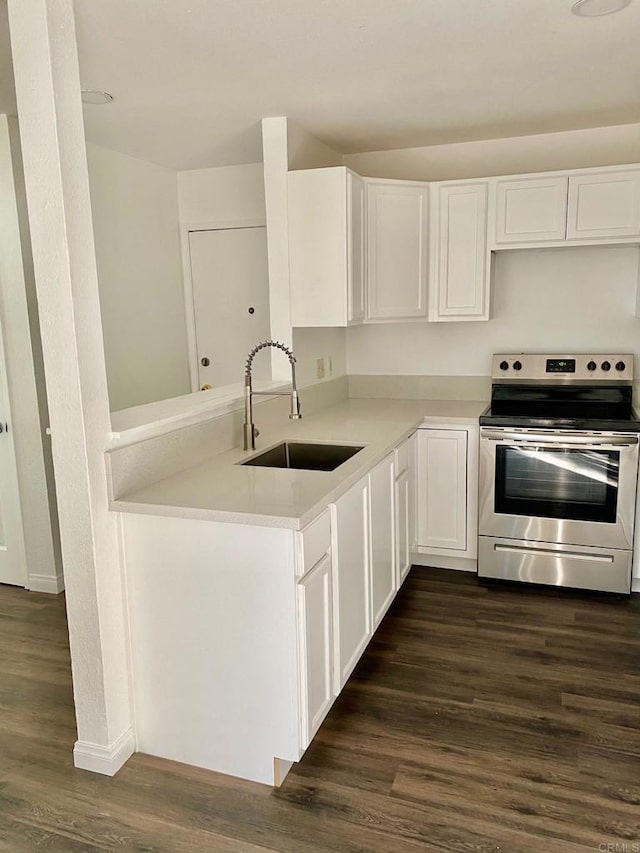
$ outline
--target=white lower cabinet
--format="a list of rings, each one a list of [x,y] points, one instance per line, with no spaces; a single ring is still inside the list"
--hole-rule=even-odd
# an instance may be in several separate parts
[[[397,593],[400,582],[409,570],[409,473],[406,461],[396,479],[396,459],[407,460],[407,442],[389,455],[332,506],[332,535],[334,607],[334,688],[336,695],[345,683]]]
[[[420,428],[416,434],[416,542],[418,550],[446,557],[457,557],[467,559],[477,559],[477,490],[478,426],[456,426],[441,428]]]
[[[394,548],[394,510],[395,468],[394,457],[391,453],[369,474],[370,500],[370,528],[371,580],[373,631],[378,627],[397,591],[397,583]]]
[[[122,517],[137,742],[141,752],[268,784],[279,784],[291,764],[300,759],[358,661],[408,569],[408,454],[405,442],[301,530],[128,513]],[[176,565],[180,570],[176,595]]]
[[[352,488],[332,505],[332,543],[334,559],[333,585],[334,597],[334,646],[335,692],[339,692],[358,661],[372,634],[370,590],[369,539],[369,484],[367,476]]]
[[[299,659],[300,719],[301,725],[300,744],[303,749],[307,747],[330,708],[335,695],[333,689],[333,663],[332,586],[331,557],[328,553],[297,585],[298,639]]]
[[[410,487],[409,472],[405,470],[399,474],[395,482],[395,559],[397,578],[398,589],[406,577],[411,567],[411,548],[410,525]]]
[[[421,429],[418,433],[418,464],[417,497],[420,510],[418,517],[418,544],[425,547],[443,548],[464,551],[467,543],[466,517],[467,509],[467,432],[460,430]]]

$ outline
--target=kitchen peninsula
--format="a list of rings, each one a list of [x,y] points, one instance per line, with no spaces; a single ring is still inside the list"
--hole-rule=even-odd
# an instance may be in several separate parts
[[[415,543],[415,457],[421,453],[415,435],[417,430],[434,442],[426,456],[435,495],[444,476],[452,476],[451,498],[431,508],[440,536],[463,537],[461,542],[438,542],[445,566],[459,553],[461,567],[475,557],[475,503],[468,501],[467,477],[475,483],[478,419],[485,402],[349,399],[293,422],[276,418],[261,432],[258,453],[281,441],[353,444],[365,447],[332,472],[262,468],[240,464],[253,454],[229,448],[184,470],[113,497],[111,508],[121,513],[126,568],[138,750],[270,784],[278,784],[304,752],[391,603],[412,562],[421,561]],[[110,451],[110,469],[117,475],[122,453],[131,464],[130,447]]]

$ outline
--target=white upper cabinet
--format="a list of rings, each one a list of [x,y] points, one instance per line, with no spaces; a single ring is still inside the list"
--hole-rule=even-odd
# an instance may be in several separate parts
[[[489,297],[490,257],[487,247],[487,226],[488,182],[444,182],[432,186],[431,217],[431,243],[429,319],[438,321],[457,320],[487,320],[489,316]]]
[[[345,326],[362,322],[364,315],[365,283],[364,243],[365,235],[364,185],[362,178],[344,167],[321,168],[288,172],[289,253],[292,326],[304,327]]]
[[[413,182],[366,180],[367,210],[367,320],[373,322],[421,319],[427,316],[428,241],[429,191],[427,185]]]
[[[495,182],[495,245],[547,241],[564,240],[566,228],[568,178],[563,176],[525,178],[521,180],[499,179]]]
[[[640,169],[627,169],[606,168],[560,174],[520,176],[513,178],[497,178],[492,181],[492,207],[495,217],[495,228],[490,236],[490,247],[500,249],[515,245],[552,245],[580,241],[598,244],[617,242],[632,242],[640,236]]]
[[[640,236],[640,169],[636,170],[593,172],[569,176],[567,232],[567,239],[573,240]]]
[[[347,170],[347,324],[354,324],[362,322],[365,316],[365,189],[363,178]]]

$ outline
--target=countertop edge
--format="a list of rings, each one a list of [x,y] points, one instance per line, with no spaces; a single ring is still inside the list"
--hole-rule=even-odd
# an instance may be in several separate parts
[[[109,501],[110,510],[120,513],[179,518],[211,522],[228,523],[249,526],[299,530],[303,528],[371,471],[397,447],[421,427],[443,425],[478,426],[478,416],[473,417],[442,414],[421,414],[417,417],[398,417],[397,429],[390,431],[373,455],[369,455],[359,466],[347,469],[343,478],[337,483],[333,483],[321,497],[315,499],[298,515],[286,514],[282,515],[208,506],[187,505],[158,499],[147,499],[144,495],[135,500],[136,492]],[[375,401],[392,404],[397,400]],[[469,401],[481,406],[481,401]]]

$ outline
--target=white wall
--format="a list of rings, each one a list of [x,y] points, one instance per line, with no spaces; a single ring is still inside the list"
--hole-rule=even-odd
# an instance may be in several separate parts
[[[510,138],[483,140],[463,143],[364,153],[344,156],[344,163],[360,174],[373,177],[424,180],[440,180],[608,165],[640,162],[640,123],[632,124]]]
[[[113,411],[187,393],[190,389],[188,367],[180,243],[176,173],[168,169],[90,144],[87,148],[93,220],[99,278],[100,298],[110,403]]]
[[[218,223],[232,225],[248,222],[266,221],[264,171],[263,163],[250,164],[178,172],[179,215],[181,224]],[[293,329],[293,346],[297,359],[297,378],[301,386],[318,382],[316,369],[318,358],[332,359],[332,373],[326,369],[325,381],[345,374],[346,366],[344,329]],[[305,129],[286,120],[288,168],[310,168],[340,164],[341,156],[308,133]],[[283,379],[288,379],[288,366],[277,352],[273,361],[276,368],[284,370]]]
[[[565,352],[591,350],[630,351],[640,357],[640,321],[634,315],[640,253],[637,247],[558,248],[494,253],[493,318],[488,322],[419,323],[353,327],[347,330],[347,370],[354,374],[450,375],[486,376],[490,374],[492,352],[537,350]],[[635,366],[640,372],[640,359]]]
[[[322,381],[327,381],[346,375],[346,345],[344,329],[334,328],[319,328],[293,329],[293,348],[297,361],[296,367],[298,384],[302,387]],[[317,378],[317,361],[320,357],[325,359],[325,375],[323,380]],[[331,371],[329,371],[329,358],[331,362]]]
[[[185,224],[208,223],[231,223],[253,222],[265,219],[264,175],[262,163],[251,164],[185,171],[178,172],[177,185],[180,221]]]
[[[292,170],[329,167],[343,164],[343,155],[315,137],[304,128],[290,119],[287,119],[287,145],[288,169]]]

